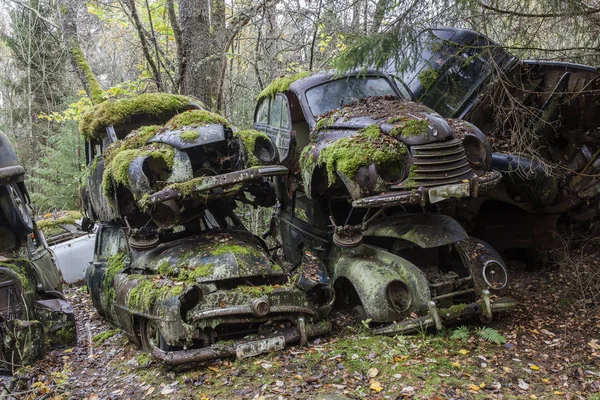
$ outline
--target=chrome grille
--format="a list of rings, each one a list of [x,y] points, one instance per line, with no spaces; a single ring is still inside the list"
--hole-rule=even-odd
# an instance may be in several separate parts
[[[474,173],[466,157],[465,151],[461,141],[457,139],[453,139],[448,141],[415,146],[411,146],[411,150],[413,158],[413,167],[411,169],[412,187],[428,187],[437,186],[461,182],[463,180],[472,178]]]

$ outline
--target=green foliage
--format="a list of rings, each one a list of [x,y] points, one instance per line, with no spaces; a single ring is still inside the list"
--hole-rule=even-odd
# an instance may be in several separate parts
[[[476,335],[488,342],[496,344],[502,344],[506,343],[506,338],[494,329],[490,327],[479,327],[475,329]]]
[[[98,345],[117,334],[119,332],[118,328],[113,330],[108,330],[100,333],[96,335],[92,338],[92,342],[97,345]]]
[[[72,210],[78,208],[78,187],[83,165],[83,143],[73,122],[56,127],[56,134],[48,138],[47,146],[43,144],[37,165],[33,169],[33,173],[28,176],[27,181],[31,191],[31,197],[36,209],[40,212],[44,212],[60,210]]]
[[[226,127],[230,126],[230,125],[226,118],[216,113],[205,110],[189,110],[177,115],[167,122],[164,126],[168,129],[180,129],[186,127],[191,127],[204,126],[208,124],[220,124]]]
[[[450,336],[450,339],[463,341],[467,341],[469,337],[469,329],[465,326],[463,325],[453,330]]]
[[[91,100],[95,104],[99,104],[105,100],[105,94],[100,85],[95,75],[89,65],[86,58],[77,42],[72,41],[69,44],[69,51],[74,61],[83,74],[87,84],[86,89]]]
[[[257,158],[255,154],[256,140],[259,138],[270,141],[269,137],[264,133],[259,131],[253,130],[241,130],[234,133],[234,136],[239,137],[244,147],[248,166],[259,166],[264,164]]]
[[[439,76],[439,71],[434,69],[424,69],[417,77],[419,82],[424,90],[428,90],[432,88],[438,80]]]

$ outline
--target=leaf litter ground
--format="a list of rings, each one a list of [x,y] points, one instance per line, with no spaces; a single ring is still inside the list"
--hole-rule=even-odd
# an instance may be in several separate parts
[[[181,371],[168,370],[130,343],[119,330],[113,330],[93,309],[89,296],[83,288],[69,288],[66,294],[76,310],[79,339],[76,347],[51,351],[45,359],[19,371],[16,379],[5,378],[3,384],[14,393],[15,398],[112,399],[132,399],[155,398],[184,399],[258,398],[371,399],[521,399],[600,399],[600,316],[598,312],[575,310],[563,299],[561,289],[569,284],[565,277],[554,271],[526,271],[523,265],[511,265],[513,294],[522,304],[516,312],[490,324],[508,340],[504,346],[483,341],[474,334],[477,323],[466,323],[470,333],[466,341],[450,339],[453,329],[437,334],[423,333],[411,336],[381,337],[372,336],[347,313],[334,313],[334,336],[311,341],[308,347],[292,347],[280,352],[243,360],[227,359]]]

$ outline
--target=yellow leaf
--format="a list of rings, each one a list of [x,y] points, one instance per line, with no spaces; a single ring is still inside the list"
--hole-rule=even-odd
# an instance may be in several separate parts
[[[376,382],[372,382],[370,386],[370,389],[375,391],[379,393],[379,391],[380,393],[383,389],[380,382],[374,381]]]
[[[468,384],[468,389],[474,391],[479,391],[480,389],[480,387],[476,385],[472,384],[470,384],[469,386]]]
[[[219,372],[219,369],[215,367],[211,366],[209,366],[208,369],[214,372]]]
[[[459,368],[461,367],[460,363],[456,362],[452,362],[452,366],[457,367],[455,368]]]
[[[539,367],[537,365],[533,364],[531,364],[530,367],[532,370],[537,371],[539,370]]]
[[[513,370],[509,367],[505,366],[503,368],[506,373],[511,373],[512,371]]]
[[[470,354],[469,353],[470,351],[465,349],[461,349],[460,351],[459,349],[459,353],[463,354],[464,355]]]
[[[545,383],[550,383],[550,380],[546,378],[542,378],[542,381]]]
[[[71,353],[74,349],[75,348],[71,348],[64,350],[63,353]]]

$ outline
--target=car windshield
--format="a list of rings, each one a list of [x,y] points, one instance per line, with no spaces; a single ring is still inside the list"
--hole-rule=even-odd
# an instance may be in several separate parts
[[[477,37],[474,42],[462,45],[446,40],[440,35],[441,31],[436,31],[437,38],[422,37],[421,52],[407,51],[408,57],[414,57],[415,53],[420,55],[413,59],[414,64],[398,74],[400,78],[419,100],[445,117],[453,117],[487,79],[493,71],[495,65],[500,67],[510,58],[510,54],[500,48],[490,46],[488,41],[482,37]]]
[[[387,79],[375,77],[350,77],[328,82],[312,88],[306,91],[306,97],[312,114],[317,117],[350,104],[354,101],[376,96],[398,96]]]

